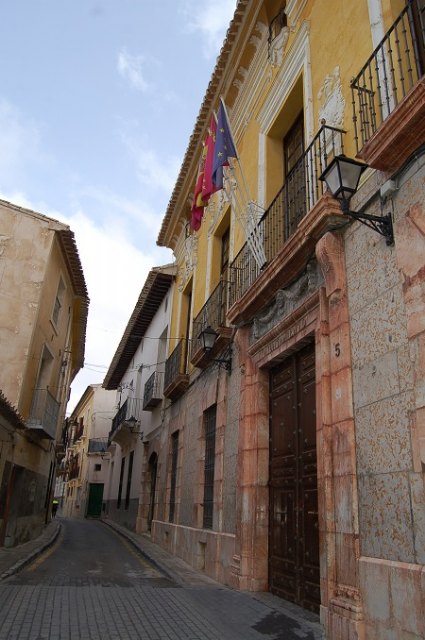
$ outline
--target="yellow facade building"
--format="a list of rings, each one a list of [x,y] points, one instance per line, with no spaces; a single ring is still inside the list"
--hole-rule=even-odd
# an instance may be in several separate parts
[[[240,0],[212,75],[159,233],[158,244],[173,249],[178,267],[164,388],[169,405],[164,415],[164,447],[159,453],[151,537],[157,542],[220,581],[239,589],[267,590],[320,614],[327,639],[423,638],[425,631],[423,571],[425,563],[424,510],[425,431],[423,422],[424,334],[425,69],[424,0],[362,0],[342,3],[325,0]],[[218,114],[223,99],[236,150],[224,171],[224,187],[210,197],[197,231],[191,225],[194,192],[213,114]],[[355,184],[338,187],[338,177],[355,177]],[[211,348],[202,342],[206,337],[215,340]]]

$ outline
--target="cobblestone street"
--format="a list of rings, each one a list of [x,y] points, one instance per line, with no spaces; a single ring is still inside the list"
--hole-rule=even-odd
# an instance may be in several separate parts
[[[226,588],[191,571],[172,575],[170,567],[163,571],[155,560],[151,562],[137,550],[131,542],[100,522],[61,520],[62,531],[55,543],[24,569],[0,582],[0,640],[98,640],[120,639],[169,640],[292,640],[321,638],[320,626],[316,617],[300,610],[268,594],[243,594]]]

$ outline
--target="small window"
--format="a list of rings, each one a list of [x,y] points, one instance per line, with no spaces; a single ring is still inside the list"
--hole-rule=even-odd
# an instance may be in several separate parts
[[[169,515],[169,523],[174,521],[176,498],[177,465],[178,457],[178,446],[179,432],[177,431],[171,435],[171,479],[170,492]]]
[[[203,503],[204,507],[203,518],[203,527],[206,529],[212,529],[213,525],[214,488],[215,457],[216,433],[216,404],[204,412],[204,426],[205,448],[204,471],[204,498]]]
[[[101,465],[100,463],[96,463],[94,467],[94,470],[97,471],[101,471]]]
[[[52,317],[54,324],[57,325],[59,320],[61,308],[62,308],[64,300],[65,287],[62,277],[60,279],[56,296],[53,310]]]
[[[122,495],[123,481],[125,465],[125,457],[123,457],[121,461],[121,465],[119,481],[118,494],[117,505],[117,509],[120,509],[122,500]]]
[[[133,463],[134,455],[134,451],[131,451],[129,458],[128,472],[127,477],[127,484],[125,502],[125,509],[127,510],[129,509],[130,501],[131,487],[132,477]]]

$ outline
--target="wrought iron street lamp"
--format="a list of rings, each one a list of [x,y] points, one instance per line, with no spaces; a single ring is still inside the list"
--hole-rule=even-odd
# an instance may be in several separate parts
[[[201,342],[201,347],[205,354],[207,354],[211,352],[217,339],[219,335],[209,324],[207,327],[200,332],[198,338]],[[220,364],[228,371],[232,370],[231,369],[231,357],[229,353],[229,356],[224,358],[217,358],[215,359],[211,358],[211,360]]]
[[[143,438],[144,432],[140,430],[140,422],[133,416],[132,416],[125,420],[127,424],[131,433],[134,434],[140,435],[140,439],[142,440]]]
[[[342,212],[372,229],[384,237],[388,246],[394,243],[392,220],[390,214],[379,216],[371,215],[350,210],[349,204],[352,196],[357,191],[361,175],[368,165],[359,162],[343,155],[339,155],[334,157],[330,164],[325,169],[319,179],[324,181],[333,197],[339,201]]]

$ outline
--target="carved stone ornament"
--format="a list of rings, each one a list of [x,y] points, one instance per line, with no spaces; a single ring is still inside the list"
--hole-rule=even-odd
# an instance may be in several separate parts
[[[343,241],[341,236],[335,233],[328,232],[320,239],[316,245],[316,256],[322,272],[326,289],[326,293],[328,297],[345,289],[345,271],[344,260]]]
[[[311,294],[319,287],[322,281],[321,274],[316,261],[313,259],[308,263],[306,268],[302,275],[293,283],[288,287],[277,292],[273,304],[266,309],[263,313],[259,314],[254,318],[253,333],[254,338],[258,339],[268,332],[270,329],[287,316],[295,309]]]
[[[269,60],[272,67],[280,67],[282,64],[284,56],[284,52],[289,36],[290,31],[288,27],[283,27],[281,31],[277,37],[270,43],[269,50]]]
[[[325,77],[323,84],[318,93],[319,111],[319,122],[325,120],[328,125],[340,128],[343,128],[344,120],[345,99],[343,95],[340,74],[340,67],[337,65],[332,72]]]
[[[237,75],[234,80],[233,83],[234,86],[239,89],[242,87],[246,80],[248,74],[248,70],[244,67],[242,66],[238,68],[238,70]]]
[[[209,216],[208,227],[208,238],[212,235],[215,229],[216,225],[229,201],[229,199],[226,193],[225,189],[221,189],[215,196],[214,200],[209,203],[205,213]],[[227,184],[228,180],[225,180],[225,187],[227,191]]]
[[[183,259],[180,263],[180,266],[178,271],[179,291],[182,291],[192,275],[197,262],[198,242],[198,237],[193,232],[184,239],[183,246]]]
[[[10,239],[10,236],[0,235],[0,254],[1,256],[4,252]]]

